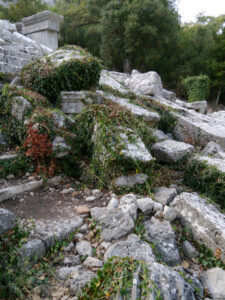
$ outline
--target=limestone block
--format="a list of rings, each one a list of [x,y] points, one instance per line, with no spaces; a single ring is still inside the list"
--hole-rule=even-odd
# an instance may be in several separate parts
[[[44,11],[42,12],[37,14],[26,18],[23,18],[22,21],[24,25],[22,32],[22,33],[30,38],[43,44],[50,48],[55,49],[59,48],[58,47],[58,38],[57,34],[59,31],[59,27],[60,23],[63,19],[63,16],[61,16],[49,11]]]

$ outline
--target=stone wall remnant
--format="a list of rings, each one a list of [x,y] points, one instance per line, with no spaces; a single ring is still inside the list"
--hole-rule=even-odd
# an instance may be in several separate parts
[[[58,35],[60,22],[64,21],[63,20],[63,16],[56,14],[46,10],[40,13],[22,19],[23,24],[24,24],[22,32],[24,35],[52,49],[57,49],[58,47]]]

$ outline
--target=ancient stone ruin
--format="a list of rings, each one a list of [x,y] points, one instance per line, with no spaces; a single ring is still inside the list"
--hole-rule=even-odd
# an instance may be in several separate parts
[[[207,101],[201,101],[191,103],[178,99],[175,93],[165,90],[159,75],[152,71],[143,74],[136,70],[126,74],[102,69],[98,59],[80,47],[70,46],[58,49],[57,34],[62,17],[46,11],[22,20],[22,24],[13,24],[0,19],[0,72],[4,73],[0,95],[0,233],[3,244],[0,261],[5,274],[11,267],[17,275],[16,269],[27,275],[28,268],[38,274],[38,284],[29,286],[25,293],[26,299],[123,299],[174,300],[225,299],[225,110],[207,115]],[[15,251],[17,258],[15,265],[11,266],[4,249],[6,249],[16,224],[28,232]],[[48,269],[39,268],[48,263]],[[50,268],[51,278],[47,284]],[[19,292],[16,298],[22,297]]]

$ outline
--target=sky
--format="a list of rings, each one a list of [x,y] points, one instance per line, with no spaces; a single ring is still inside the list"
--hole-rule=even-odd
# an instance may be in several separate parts
[[[195,16],[202,12],[206,15],[219,16],[217,15],[225,14],[225,0],[177,0],[179,10],[179,14],[180,14],[182,18],[182,22],[192,22],[196,21]]]

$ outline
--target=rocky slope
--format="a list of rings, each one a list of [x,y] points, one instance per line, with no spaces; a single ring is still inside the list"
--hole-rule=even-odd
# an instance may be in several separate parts
[[[4,87],[1,97],[3,112],[0,116],[3,124],[10,124],[14,129],[10,136],[3,133],[9,132],[1,125],[3,132],[0,140],[3,149],[12,151],[0,157],[1,184],[0,195],[0,232],[2,236],[1,244],[4,249],[9,241],[7,237],[15,227],[15,219],[19,216],[19,225],[30,233],[23,239],[17,252],[20,269],[27,258],[31,270],[35,271],[39,281],[23,292],[25,299],[175,299],[224,299],[225,269],[225,218],[223,213],[225,206],[225,111],[205,116],[207,102],[187,103],[179,100],[174,93],[164,90],[159,75],[154,72],[142,74],[134,70],[131,75],[103,70],[98,84],[98,68],[96,68],[95,79],[88,87],[92,87],[91,91],[60,90],[60,95],[55,103],[37,94],[30,94]],[[54,77],[62,61],[76,60],[76,64],[83,64],[83,53],[68,58],[68,51],[64,49],[50,55],[54,58]],[[41,89],[33,77],[32,88],[41,94]],[[15,136],[21,138],[16,140],[20,150],[12,153]],[[51,77],[52,68],[47,70],[46,78]],[[65,173],[59,177],[52,177],[56,172]],[[24,70],[32,73],[32,64]],[[50,264],[48,269],[42,267],[46,261]],[[56,254],[53,261],[49,253]],[[47,172],[48,177],[38,176]],[[71,78],[62,76],[62,81]],[[3,271],[8,268],[2,263]]]

